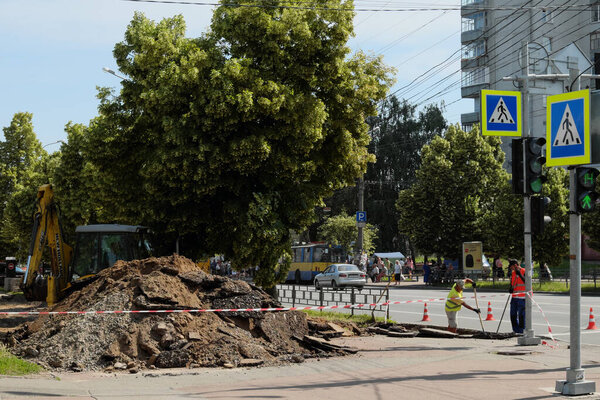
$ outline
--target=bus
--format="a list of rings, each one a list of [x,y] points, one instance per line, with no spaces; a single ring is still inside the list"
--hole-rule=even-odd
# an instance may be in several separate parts
[[[292,246],[292,260],[286,281],[291,281],[298,284],[304,281],[312,283],[315,276],[326,269],[326,267],[333,263],[342,263],[346,262],[347,255],[345,250],[340,245],[332,245],[321,242],[317,243],[312,243]]]

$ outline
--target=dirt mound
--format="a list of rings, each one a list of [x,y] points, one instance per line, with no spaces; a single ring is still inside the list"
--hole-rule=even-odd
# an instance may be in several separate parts
[[[302,337],[308,333],[306,315],[299,312],[260,313],[255,311],[230,313],[108,314],[42,316],[11,336],[14,354],[34,360],[45,366],[56,369],[87,370],[156,368],[215,366],[228,367],[277,363],[283,361],[300,362],[311,353],[299,345],[293,336]],[[281,306],[262,290],[245,282],[205,273],[189,259],[175,255],[170,257],[154,258],[129,262],[119,262],[112,267],[99,273],[95,281],[56,304],[50,311],[195,309],[276,307]]]

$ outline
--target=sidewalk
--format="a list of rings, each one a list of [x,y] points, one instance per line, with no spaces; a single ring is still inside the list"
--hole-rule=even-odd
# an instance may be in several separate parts
[[[459,399],[463,400],[546,399],[564,398],[555,392],[555,380],[565,380],[569,359],[569,351],[566,345],[553,349],[547,346],[524,347],[516,345],[516,338],[501,340],[411,338],[393,338],[378,335],[374,336],[335,339],[336,343],[345,344],[359,348],[359,353],[352,356],[307,360],[303,363],[274,367],[243,369],[190,369],[151,371],[135,374],[72,373],[22,378],[3,377],[0,381],[0,396],[1,400],[38,398],[105,399],[181,399],[185,398],[208,399],[272,398],[285,399],[341,399],[345,400],[386,399]],[[582,347],[582,361],[587,379],[600,384],[600,347]],[[585,395],[578,399],[600,399],[599,395]]]

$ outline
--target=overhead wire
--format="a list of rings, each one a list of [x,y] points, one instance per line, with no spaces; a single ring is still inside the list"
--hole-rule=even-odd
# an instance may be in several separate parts
[[[432,73],[431,72],[441,64],[448,61],[457,53],[461,53],[463,49],[461,47],[443,62],[429,69],[418,77],[422,77]],[[525,8],[525,3],[515,10],[505,18],[503,19],[504,27],[508,26],[509,24],[515,21],[510,21],[510,17],[514,15]],[[476,41],[482,38],[492,30],[496,28],[500,24],[496,24],[496,25],[489,28],[490,29],[485,30],[476,38],[472,41]],[[416,83],[418,79],[414,79],[410,84],[399,89],[391,93],[388,97],[397,94],[401,90],[412,84]],[[447,79],[461,71],[461,69],[448,75],[443,79]],[[425,90],[428,90],[436,84],[434,84],[429,87]],[[543,0],[541,0],[535,5],[539,5]],[[421,79],[420,83],[424,82]]]
[[[286,0],[285,3],[296,4],[315,4],[318,6],[289,6],[280,4],[279,1],[271,5],[263,1],[262,4],[250,4],[198,1],[176,0],[120,0],[130,2],[181,5],[208,6],[241,7],[254,8],[271,8],[296,9],[333,11],[354,12],[411,12],[434,11],[459,11],[466,8],[460,5],[434,6],[427,7],[419,6],[415,6],[392,8],[382,8],[376,9],[355,7],[351,9],[346,7],[325,7],[321,6],[321,2],[310,1]],[[468,9],[474,11],[485,11],[490,10],[505,11],[509,11],[522,8],[513,6],[492,7],[478,6],[469,6]],[[570,6],[573,10],[578,11],[581,5],[576,4]],[[544,9],[551,10],[556,7],[550,6],[544,6]],[[525,9],[534,9],[531,7],[525,7]]]
[[[433,95],[423,100],[420,104],[425,103],[433,98],[433,97],[442,95],[446,93],[450,90],[453,90],[455,86],[461,83],[459,80],[439,91]],[[529,29],[528,25],[527,27],[515,33],[512,38],[508,38],[493,48],[497,48],[508,42],[510,40],[514,40],[516,36],[522,33],[527,29]],[[512,51],[510,47],[498,53],[497,53],[492,57],[488,60],[488,63],[492,61],[496,58],[500,56],[508,51]],[[509,65],[514,61],[508,60],[505,64],[497,66],[492,72]],[[559,26],[556,26],[550,30],[543,33],[546,34],[554,30],[559,28]],[[544,25],[540,25],[532,31],[532,33],[541,28]],[[568,10],[566,7],[564,10],[559,13],[559,15]],[[543,35],[539,35],[535,40],[539,39]],[[498,82],[503,79],[498,79],[494,84]],[[568,0],[567,1],[565,4],[570,1]],[[577,29],[581,29],[578,26]]]

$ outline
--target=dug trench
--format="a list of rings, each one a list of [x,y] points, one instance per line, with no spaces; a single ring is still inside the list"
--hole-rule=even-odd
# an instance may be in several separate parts
[[[49,370],[69,371],[127,370],[134,373],[142,369],[167,368],[224,367],[228,368],[303,362],[306,358],[323,357],[356,353],[357,349],[334,345],[328,338],[366,333],[351,323],[341,326],[316,319],[308,319],[305,313],[294,311],[275,312],[224,312],[137,314],[109,314],[0,316],[0,339],[13,354],[37,363]],[[111,268],[101,271],[94,282],[72,293],[47,311],[98,311],[274,308],[282,306],[260,288],[243,281],[207,274],[188,258],[174,255],[169,257],[153,258],[128,262],[119,261]],[[433,334],[425,326],[376,324],[366,332],[401,337],[400,332],[412,332],[408,336]],[[43,303],[21,304],[16,297],[0,299],[0,308],[4,311],[41,311]]]

